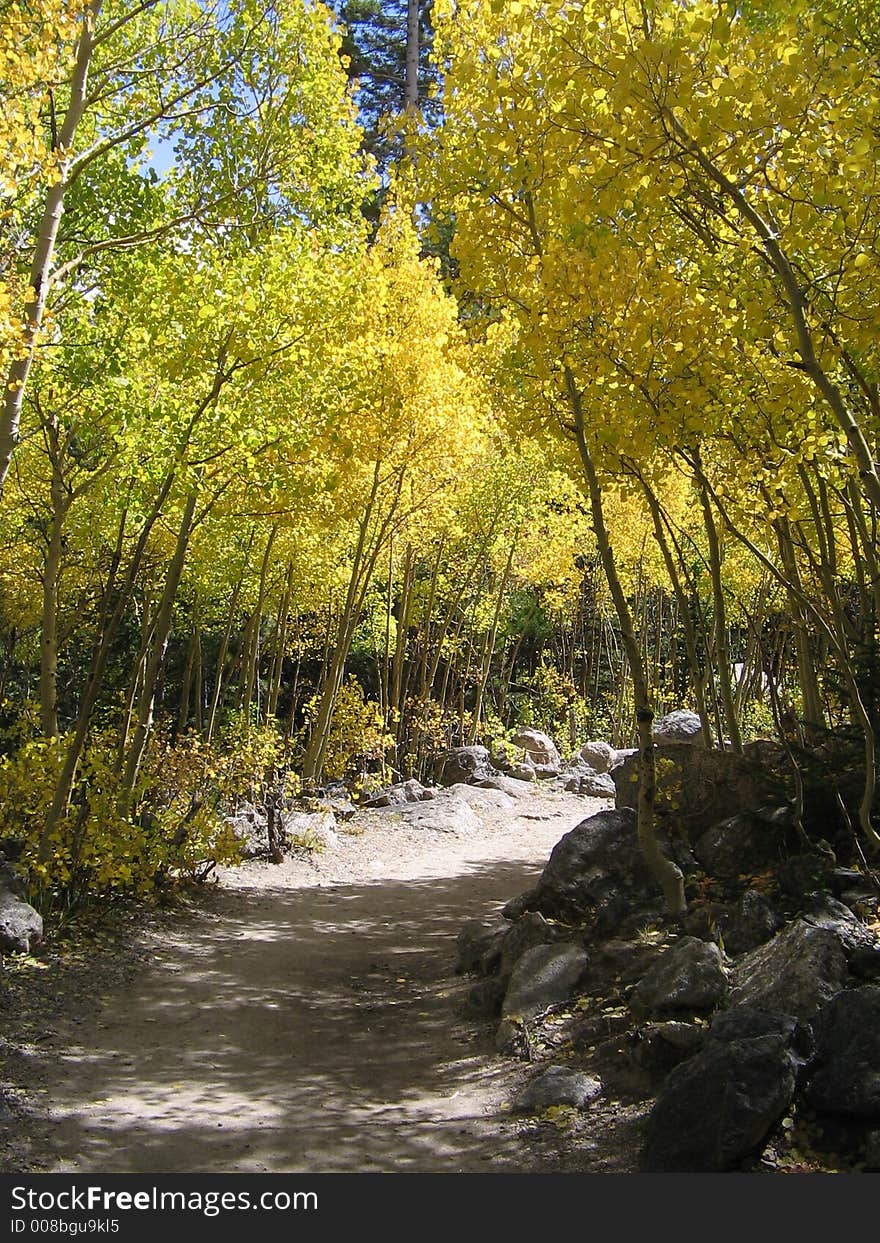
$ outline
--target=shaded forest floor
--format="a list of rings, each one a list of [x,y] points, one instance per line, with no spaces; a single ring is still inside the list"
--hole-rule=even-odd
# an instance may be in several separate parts
[[[303,852],[276,866],[254,861],[221,874],[219,884],[155,912],[119,909],[72,946],[57,938],[39,957],[7,971],[3,1013],[2,1167],[22,1172],[469,1172],[627,1171],[635,1168],[641,1110],[610,1102],[584,1115],[575,1132],[509,1114],[509,1100],[532,1070],[493,1051],[493,1025],[461,1017],[468,981],[453,974],[456,935],[465,919],[489,915],[532,882],[560,835],[607,803],[537,790],[508,810],[479,813],[480,829],[460,836],[404,827],[392,811],[361,811],[343,830],[338,848],[320,855]]]

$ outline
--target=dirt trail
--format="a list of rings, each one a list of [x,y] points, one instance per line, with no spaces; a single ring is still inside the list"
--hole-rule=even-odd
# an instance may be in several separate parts
[[[314,860],[292,859],[277,867],[254,863],[224,874],[219,887],[173,925],[154,935],[150,965],[122,990],[97,999],[87,1017],[57,1030],[44,1081],[50,1111],[38,1168],[56,1172],[262,1172],[539,1170],[548,1167],[522,1140],[503,1107],[529,1068],[494,1054],[484,1026],[460,1019],[457,1006],[468,983],[452,975],[456,935],[464,919],[496,912],[502,902],[528,886],[562,833],[607,803],[544,791],[517,801],[512,809],[481,816],[481,829],[462,836],[402,828],[390,812],[361,813],[335,849]]]

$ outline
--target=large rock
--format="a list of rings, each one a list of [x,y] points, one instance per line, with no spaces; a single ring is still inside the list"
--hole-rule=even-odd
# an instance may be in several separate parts
[[[817,1048],[815,1070],[807,1089],[807,1098],[814,1107],[824,1112],[858,1119],[880,1119],[880,985],[865,985],[838,993],[821,1011],[814,1024]]]
[[[294,809],[284,813],[281,820],[283,830],[292,845],[308,848],[327,849],[338,845],[338,827],[334,813],[328,810],[312,812]]]
[[[642,1015],[660,1015],[682,1010],[691,1011],[713,1009],[727,993],[728,981],[722,962],[721,952],[716,944],[691,937],[681,937],[637,984],[630,998],[631,1009]]]
[[[528,797],[533,792],[533,787],[526,781],[502,774],[498,774],[478,779],[475,783],[479,788],[500,791],[515,799]]]
[[[580,753],[581,758],[595,774],[608,773],[617,761],[618,753],[609,743],[599,740],[587,741],[582,747]]]
[[[786,809],[767,809],[740,813],[712,826],[699,836],[694,846],[694,854],[709,875],[721,878],[734,878],[740,875],[762,871],[780,863],[786,858],[789,850],[797,844],[790,815]]]
[[[0,894],[0,952],[12,952],[29,953],[32,946],[43,940],[43,921],[41,915],[28,903],[10,891],[2,890]]]
[[[843,903],[826,893],[818,892],[808,896],[801,913],[801,918],[811,926],[825,929],[834,933],[845,951],[849,954],[858,949],[873,950],[877,944],[877,935],[857,918],[851,909]]]
[[[511,926],[507,920],[499,917],[491,920],[470,920],[463,925],[457,936],[457,958],[455,970],[457,974],[477,973],[485,974],[496,966],[500,957],[502,941],[510,930]]]
[[[227,821],[240,845],[241,856],[245,859],[256,857],[269,852],[268,825],[266,814],[252,804],[244,802]]]
[[[514,806],[514,800],[510,795],[499,789],[469,785],[458,783],[443,790],[439,796],[440,802],[453,798],[466,803],[477,813],[508,810]]]
[[[407,803],[421,802],[425,797],[427,792],[425,787],[418,781],[414,779],[410,779],[391,786],[366,800],[364,806],[369,807],[376,807],[397,806]]]
[[[535,1018],[552,1006],[567,1001],[584,973],[588,957],[582,948],[569,944],[560,946],[543,944],[527,949],[517,961],[513,969],[502,1008],[502,1015],[505,1019],[527,1021]]]
[[[674,1068],[700,1051],[707,1037],[705,1028],[694,1023],[669,1020],[648,1024],[639,1030],[629,1055],[634,1065],[644,1072],[648,1085],[660,1084]]]
[[[734,957],[744,954],[767,942],[781,927],[782,921],[769,900],[763,893],[755,889],[748,889],[741,896],[738,902],[720,916],[717,922],[718,931],[722,939],[725,952]]]
[[[769,1011],[791,1015],[809,1021],[825,1003],[844,988],[847,978],[846,957],[838,937],[828,929],[814,927],[798,918],[765,944],[744,955],[732,969],[731,1005],[750,1005]]]
[[[583,821],[561,839],[554,848],[536,886],[529,894],[522,909],[538,910],[547,917],[570,923],[582,922],[594,917],[599,934],[611,933],[621,920],[642,909],[662,906],[662,895],[643,858],[638,844],[635,813],[629,809],[608,809]],[[508,914],[514,907],[510,903],[503,913]]]
[[[525,952],[539,945],[551,945],[564,938],[566,930],[560,925],[548,922],[539,912],[527,912],[512,925],[508,924],[508,929],[500,944],[498,970],[502,978],[509,978],[517,962]]]
[[[708,1033],[710,1039],[726,1042],[772,1036],[783,1040],[797,1057],[799,1065],[809,1062],[815,1054],[815,1045],[810,1025],[799,1021],[794,1016],[767,1011],[751,1005],[738,1005],[718,1012],[713,1018]]]
[[[739,813],[756,807],[779,806],[787,801],[791,782],[783,757],[771,764],[760,761],[748,754],[737,755],[733,752],[680,743],[671,743],[655,747],[657,763],[657,810],[658,824],[668,821],[677,833],[684,833],[693,843],[709,828]],[[629,751],[612,769],[618,807],[636,807],[638,790],[638,753]]]
[[[357,813],[358,809],[344,786],[339,784],[335,784],[324,789],[315,800],[315,809],[332,812],[337,822],[342,823],[350,821]]]
[[[549,767],[558,770],[561,764],[561,757],[554,741],[546,734],[531,728],[520,728],[510,737],[513,745],[525,751],[528,758],[534,766]]]
[[[655,742],[662,745],[672,743],[700,746],[705,746],[700,718],[696,713],[686,710],[675,710],[657,719],[653,724],[652,731]]]
[[[495,775],[496,771],[490,763],[488,748],[478,745],[457,748],[441,753],[435,759],[435,771],[438,784],[449,786],[458,783],[474,783],[481,779]]]
[[[535,1077],[515,1098],[512,1107],[514,1112],[532,1113],[559,1106],[584,1107],[601,1093],[601,1084],[599,1080],[573,1068],[559,1065],[552,1065]]]
[[[584,797],[614,799],[616,795],[616,789],[612,777],[607,773],[595,773],[594,772],[575,772],[562,777],[562,788],[568,792]]]
[[[702,1050],[671,1071],[649,1116],[641,1168],[653,1172],[720,1172],[731,1169],[753,1152],[758,1151],[793,1099],[799,1062],[784,1036],[766,1035],[748,1039],[707,1041]]]
[[[506,775],[514,779],[527,782],[535,782],[538,776],[535,766],[531,763],[527,761],[522,762],[514,762],[509,765],[506,770]]]
[[[399,805],[393,808],[384,809],[384,814],[397,819],[399,823],[411,828],[426,831],[459,835],[474,832],[480,827],[480,822],[471,805],[462,798],[452,797]]]

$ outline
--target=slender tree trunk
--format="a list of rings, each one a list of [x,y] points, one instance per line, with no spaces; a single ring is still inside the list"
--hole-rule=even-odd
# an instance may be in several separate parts
[[[488,633],[481,662],[481,667],[476,696],[471,740],[472,744],[476,742],[479,733],[480,721],[486,689],[489,680],[492,662],[507,586],[509,580],[519,532],[517,531],[510,548],[497,595],[491,626]]]
[[[40,834],[39,860],[44,863],[49,856],[52,833],[66,811],[79,763],[91,723],[91,718],[102,684],[113,641],[130,600],[151,531],[159,517],[173,483],[175,471],[166,475],[150,514],[143,524],[122,587],[110,612],[124,544],[127,510],[122,515],[113,562],[103,594],[91,664],[84,691],[80,700],[74,732],[66,751],[64,762],[53,793],[52,801]]]
[[[199,492],[195,485],[188,494],[180,524],[174,553],[168,568],[165,586],[156,615],[152,648],[145,667],[142,686],[138,700],[136,722],[129,748],[122,781],[120,806],[127,813],[131,797],[134,791],[152,723],[152,713],[155,688],[164,657],[171,626],[173,608],[177,593],[193,528]]]
[[[419,46],[420,33],[419,28],[419,0],[407,0],[407,30],[405,64],[405,79],[404,108],[406,112],[413,112],[417,110],[419,102],[418,77],[420,47]]]
[[[260,630],[265,599],[268,568],[272,549],[277,532],[277,526],[271,530],[262,559],[258,593],[251,644],[248,654],[246,678],[243,706],[245,729],[248,730],[250,725],[250,711],[255,685],[259,678]]]
[[[257,528],[252,528],[242,564],[242,569],[231,596],[226,623],[217,656],[213,692],[207,727],[206,742],[210,745],[213,736],[223,683],[223,674],[238,602],[248,567],[248,560]]]
[[[646,481],[638,475],[651,515],[655,535],[679,608],[680,619],[694,700],[701,723],[701,729],[705,746],[713,746],[712,732],[705,700],[705,684],[699,664],[696,632],[690,612],[689,601],[676,566],[664,525],[662,513],[658,498]]]
[[[289,562],[284,591],[279,608],[278,623],[276,627],[276,639],[269,698],[267,704],[267,719],[276,717],[279,696],[283,673],[283,666],[288,634],[290,606],[293,585],[294,563]]]
[[[405,557],[395,648],[392,664],[391,690],[389,711],[397,714],[396,727],[399,727],[403,716],[404,680],[403,676],[408,644],[408,635],[411,617],[413,576],[415,560],[412,547],[408,545]]]
[[[40,663],[40,705],[41,731],[44,737],[53,738],[58,736],[57,678],[58,666],[58,603],[64,524],[69,508],[69,499],[63,485],[60,462],[58,441],[54,426],[49,429],[52,456],[51,509],[43,570]]]
[[[194,696],[195,728],[198,736],[202,737],[203,727],[204,689],[203,675],[202,638],[200,625],[196,621],[195,634]]]
[[[727,729],[733,751],[737,754],[742,754],[742,741],[731,682],[731,669],[726,612],[722,574],[721,548],[717,529],[712,511],[706,480],[697,450],[694,460],[708,545],[713,598],[713,632],[716,670]]]
[[[198,644],[198,627],[193,619],[190,641],[187,647],[187,655],[182,685],[176,734],[181,737],[186,729],[189,717]]]
[[[579,452],[587,481],[597,547],[621,627],[621,637],[628,656],[633,684],[633,694],[637,726],[640,774],[637,813],[638,838],[643,857],[663,892],[667,908],[671,915],[678,916],[686,911],[683,877],[677,865],[662,854],[655,833],[656,766],[652,727],[654,713],[637,637],[634,632],[632,617],[619,576],[605,520],[603,501],[594,462],[586,438],[581,397],[570,369],[566,367],[565,374],[568,397],[574,421]]]
[[[823,712],[809,629],[801,602],[804,590],[791,535],[790,525],[787,519],[777,519],[774,525],[782,564],[792,587],[787,591],[789,610],[791,614],[799,682],[801,690],[803,719],[808,726],[817,727],[823,724]]]
[[[58,180],[49,187],[39,226],[38,236],[29,276],[30,295],[25,308],[22,350],[17,350],[6,377],[0,413],[0,498],[18,440],[24,393],[35,353],[44,316],[58,232],[63,213],[74,141],[85,110],[88,77],[94,46],[94,31],[103,0],[93,0],[83,12],[81,29],[70,86],[70,97],[53,154],[59,157]]]

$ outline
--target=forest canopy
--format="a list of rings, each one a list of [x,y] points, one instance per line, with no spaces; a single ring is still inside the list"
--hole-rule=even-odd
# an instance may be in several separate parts
[[[705,741],[739,751],[751,738],[777,737],[796,767],[830,755],[839,815],[877,848],[876,737],[880,725],[878,391],[880,18],[869,0],[763,3],[493,0],[328,7],[306,0],[12,0],[0,10],[0,489],[0,843],[44,906],[64,907],[87,894],[149,890],[237,857],[228,815],[237,801],[345,781],[355,790],[432,772],[433,756],[454,745],[500,746],[521,725],[548,731],[569,754],[591,737],[650,752],[653,716],[680,707],[699,714]],[[651,781],[643,769],[640,833],[649,842]]]

